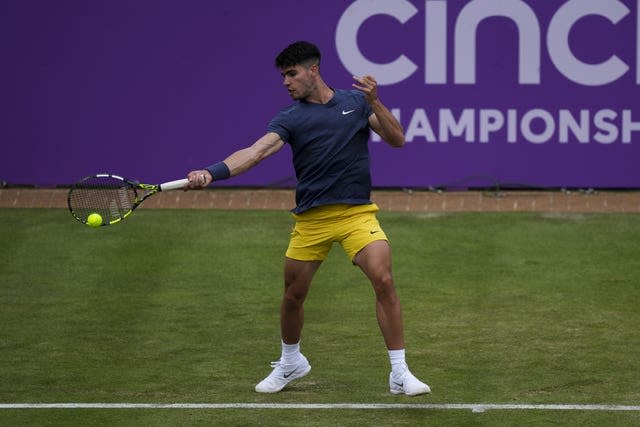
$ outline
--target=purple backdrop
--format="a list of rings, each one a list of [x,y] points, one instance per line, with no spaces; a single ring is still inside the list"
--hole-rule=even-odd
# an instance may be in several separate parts
[[[58,0],[5,0],[0,3],[0,91],[2,109],[0,179],[12,184],[67,185],[86,175],[106,171],[150,182],[182,178],[188,170],[208,165],[262,136],[271,117],[290,102],[273,62],[274,56],[290,42],[303,38],[317,43],[323,52],[322,74],[333,87],[349,88],[352,75],[370,72],[378,77],[380,98],[402,121],[408,142],[402,150],[392,149],[372,135],[371,150],[375,186],[427,187],[459,183],[463,186],[483,186],[493,183],[559,187],[640,187],[640,96],[639,0],[509,0],[327,0],[319,3],[305,0],[256,1],[252,0]],[[294,185],[288,147],[247,173],[223,183],[227,185]]]

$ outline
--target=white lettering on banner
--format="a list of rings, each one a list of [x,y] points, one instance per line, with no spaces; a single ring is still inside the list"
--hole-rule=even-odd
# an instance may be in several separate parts
[[[459,84],[475,84],[476,44],[476,35],[478,26],[483,20],[495,16],[509,17],[517,26],[519,33],[519,76],[518,83],[523,84],[540,84],[540,30],[537,18],[532,9],[521,0],[513,0],[509,2],[490,0],[474,0],[464,7],[458,17],[455,29],[455,54],[454,58],[455,70],[455,82]],[[446,20],[442,22],[446,24]]]
[[[519,84],[541,84],[541,27],[535,11],[524,0],[471,0],[461,10],[455,22],[454,37],[454,84],[476,84],[477,47],[476,36],[478,27],[482,21],[492,17],[507,17],[517,26],[519,44],[518,48]],[[575,56],[570,47],[569,36],[574,26],[583,18],[589,15],[602,16],[615,26],[631,12],[620,0],[569,0],[560,6],[550,21],[546,36],[546,47],[550,57],[557,70],[568,79],[578,84],[588,86],[602,86],[616,81],[629,71],[630,66],[613,53],[607,60],[597,64],[585,63]],[[355,0],[340,17],[336,30],[335,41],[338,55],[345,68],[355,75],[370,73],[375,74],[380,85],[392,85],[407,79],[418,70],[418,65],[401,52],[394,61],[384,64],[374,63],[364,56],[359,48],[357,38],[359,29],[367,19],[377,15],[389,15],[404,24],[419,12],[409,0]],[[424,84],[447,84],[447,0],[425,0],[425,51]],[[636,83],[640,85],[640,10],[635,10],[638,15],[636,25]],[[637,0],[637,9],[640,9],[640,0]]]
[[[343,14],[336,29],[336,44],[339,57],[348,70],[354,75],[363,75],[369,73],[374,74],[379,83],[388,85],[400,82],[414,73],[418,67],[404,55],[400,55],[396,60],[387,64],[377,64],[366,59],[359,49],[357,42],[357,35],[359,28],[369,17],[380,14],[388,15],[397,19],[400,23],[404,23],[417,13],[417,9],[408,1],[404,0],[391,3],[386,0],[370,0],[364,1],[355,1]]]
[[[594,119],[594,123],[599,130],[594,136],[594,139],[601,144],[609,144],[615,142],[618,137],[619,132],[613,121],[617,118],[617,114],[614,110],[605,109],[597,112]],[[623,141],[624,142],[631,142],[629,141]]]
[[[550,22],[547,37],[547,43],[551,60],[560,72],[571,80],[582,85],[593,86],[605,85],[618,79],[628,71],[629,67],[615,55],[611,56],[608,60],[600,64],[587,64],[577,59],[572,53],[569,44],[569,34],[575,22],[588,15],[593,14],[605,17],[614,25],[629,13],[629,9],[623,4],[618,1],[597,1],[571,0],[561,6]]]
[[[604,109],[593,111],[583,109],[577,113],[564,109],[554,112],[538,108],[522,111],[515,109],[509,109],[505,112],[498,109],[481,109],[465,108],[457,116],[451,109],[443,108],[437,110],[437,123],[424,108],[416,108],[407,121],[399,108],[392,108],[391,112],[405,127],[405,142],[410,143],[420,142],[435,143],[449,143],[453,138],[469,143],[479,143],[484,144],[505,142],[511,144],[521,143],[544,144],[552,141],[561,144],[567,144],[574,141],[580,144],[594,143],[607,144],[619,143],[631,145],[633,132],[640,132],[640,121],[633,121],[631,110],[616,111],[611,109]],[[380,136],[371,131],[371,141],[381,142]]]
[[[444,139],[440,139],[441,142],[449,142],[449,135],[456,137],[459,137],[465,135],[464,140],[467,142],[473,142],[475,138],[474,113],[474,109],[465,109],[462,112],[458,121],[450,110],[446,109],[441,110],[439,125],[439,136]]]
[[[498,110],[490,109],[482,109],[479,114],[480,128],[480,137],[479,141],[482,143],[486,143],[489,142],[489,134],[499,130],[503,127],[504,123],[504,117],[502,113]]]
[[[443,84],[447,83],[447,24],[447,13],[446,2],[442,1],[430,1],[426,2],[425,19],[425,68],[424,81],[428,84]]]

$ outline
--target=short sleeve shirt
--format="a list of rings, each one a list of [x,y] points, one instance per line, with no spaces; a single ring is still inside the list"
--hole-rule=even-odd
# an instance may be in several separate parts
[[[326,104],[318,104],[299,101],[280,111],[271,121],[268,126],[268,131],[277,133],[292,148],[293,162],[297,180],[295,213],[300,213],[312,207],[330,204],[370,204],[371,179],[370,174],[370,161],[368,148],[369,132],[368,120],[373,111],[366,101],[362,92],[357,91],[335,90],[335,96]]]

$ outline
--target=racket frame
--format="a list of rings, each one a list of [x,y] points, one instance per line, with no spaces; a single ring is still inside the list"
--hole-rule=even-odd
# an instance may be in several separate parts
[[[148,198],[162,191],[167,191],[181,189],[188,183],[188,179],[181,179],[158,184],[148,184],[130,180],[118,175],[109,173],[100,173],[98,174],[90,175],[83,178],[73,185],[69,190],[67,200],[69,210],[74,218],[83,224],[87,224],[86,220],[77,215],[72,205],[72,194],[78,185],[92,178],[112,178],[123,182],[123,188],[127,188],[134,191],[135,197],[131,204],[130,209],[116,219],[109,221],[105,221],[99,226],[105,226],[117,224],[131,215],[136,208],[144,201]],[[145,190],[141,197],[136,190]]]

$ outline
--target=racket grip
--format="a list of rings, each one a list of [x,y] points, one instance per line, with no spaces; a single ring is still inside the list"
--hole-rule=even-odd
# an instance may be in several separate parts
[[[181,180],[177,180],[164,183],[160,184],[160,190],[163,191],[181,189],[188,183],[188,179],[179,179]]]

